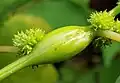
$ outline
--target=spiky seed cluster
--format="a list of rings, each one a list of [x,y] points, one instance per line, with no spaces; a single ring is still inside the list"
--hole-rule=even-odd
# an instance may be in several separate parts
[[[99,12],[94,12],[90,15],[90,19],[87,19],[89,20],[87,21],[91,23],[92,27],[95,31],[100,30],[110,30],[114,32],[120,33],[120,21],[119,20],[115,21],[114,18],[116,18],[109,13],[110,12],[104,11],[103,12],[101,11]],[[111,44],[111,40],[107,38],[99,37],[97,39],[96,37],[94,44],[95,42],[95,46],[103,46],[110,45]]]
[[[111,15],[106,11],[102,11],[104,12],[101,11],[99,12],[94,12],[90,15],[90,19],[88,19],[88,22],[90,22],[95,30],[101,29],[104,30],[110,30],[114,31],[114,23],[115,23],[114,19],[115,17]]]
[[[41,40],[44,36],[45,35],[44,31],[40,30],[42,29],[37,28],[34,28],[27,30],[24,32],[23,31],[19,32],[15,35],[14,34],[13,43],[14,46],[18,47],[19,51],[18,50],[18,55],[26,55],[30,53],[35,45],[40,41],[41,41]]]

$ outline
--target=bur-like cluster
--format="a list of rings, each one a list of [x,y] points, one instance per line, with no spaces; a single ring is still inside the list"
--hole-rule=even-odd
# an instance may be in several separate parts
[[[106,11],[102,11],[98,12],[94,12],[90,15],[90,19],[88,19],[88,22],[90,22],[94,29],[95,30],[100,30],[98,29],[105,30],[110,30],[114,31],[115,29],[115,20],[114,19],[115,17],[110,14]]]
[[[108,30],[118,33],[120,33],[120,21],[119,20],[115,20],[115,16],[111,15],[109,12],[105,11],[101,11],[99,12],[94,12],[90,15],[90,19],[88,19],[88,22],[90,22],[92,26],[92,27],[95,31],[100,30]],[[102,46],[109,45],[111,42],[111,40],[107,38],[99,37],[95,40],[95,45],[98,46]]]
[[[45,35],[44,31],[40,30],[42,29],[37,28],[34,28],[27,30],[24,32],[23,31],[19,32],[15,35],[14,36],[13,41],[13,45],[19,49],[18,54],[19,55],[28,55],[32,50],[35,45],[40,41],[41,41],[41,40],[44,36]]]
[[[92,26],[92,27],[95,31],[98,30],[110,30],[114,32],[120,33],[120,22],[117,18],[117,20],[115,20],[115,16],[111,15],[109,12],[105,11],[102,12],[102,11],[98,12],[94,12],[90,15],[90,19],[88,19],[88,22],[90,22]]]

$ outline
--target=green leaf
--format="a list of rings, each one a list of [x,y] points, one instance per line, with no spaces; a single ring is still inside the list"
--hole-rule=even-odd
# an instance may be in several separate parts
[[[39,2],[32,5],[27,9],[22,11],[25,11],[23,12],[31,15],[39,16],[43,17],[50,25],[51,27],[55,29],[62,26],[73,25],[84,25],[88,24],[87,21],[88,13],[86,13],[84,9],[73,4],[70,1],[66,0],[57,0],[49,1],[49,0],[47,1]]]
[[[116,80],[120,74],[120,65],[119,67],[120,60],[113,60],[111,66],[108,68],[109,67],[105,68],[107,67],[102,67],[100,71],[100,83],[115,83]],[[117,83],[119,83],[118,81]]]
[[[3,0],[1,1],[0,2],[0,18],[1,24],[4,20],[8,19],[9,16],[13,11],[14,13],[16,9],[29,2],[33,0]]]
[[[114,41],[111,46],[106,47],[102,49],[103,51],[103,56],[104,64],[107,68],[108,67],[111,65],[113,59],[116,55],[116,54],[120,49],[120,43],[118,42],[116,42]]]
[[[89,6],[89,4],[90,0],[70,0],[71,2],[83,8],[86,12],[87,13],[91,12],[91,10]]]

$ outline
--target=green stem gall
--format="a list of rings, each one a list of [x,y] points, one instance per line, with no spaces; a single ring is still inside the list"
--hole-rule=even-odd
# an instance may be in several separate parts
[[[4,68],[0,70],[0,80],[2,80],[10,75],[23,68],[31,65],[36,65],[40,64],[40,65],[44,64],[48,64],[57,62],[69,59],[76,55],[78,53],[85,49],[91,42],[94,37],[94,32],[89,28],[82,26],[84,27],[80,26],[65,26],[67,27],[60,28],[55,30],[51,32],[46,35],[45,36],[35,47],[31,53],[25,56],[24,56],[16,61],[12,63]]]
[[[66,60],[73,57],[75,55],[80,52],[87,47],[92,40],[94,36],[94,34],[92,30],[86,27],[76,26],[66,26],[68,27],[64,27],[56,30],[46,35],[41,42],[37,44],[35,48],[34,47],[32,54],[31,52],[32,60],[30,61],[30,65],[34,63],[35,64],[36,64],[43,63],[41,64],[48,63],[52,63],[61,61]]]

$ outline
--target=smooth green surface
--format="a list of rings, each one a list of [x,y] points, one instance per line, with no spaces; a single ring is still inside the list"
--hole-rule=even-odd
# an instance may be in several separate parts
[[[86,25],[87,21],[86,19],[88,15],[83,8],[79,7],[76,5],[72,3],[68,0],[56,0],[50,1],[51,0],[47,1],[43,1],[42,3],[42,1],[39,3],[33,4],[33,6],[29,9],[23,12],[30,14],[30,15],[33,14],[31,15],[41,16],[49,23],[52,28],[63,27],[63,26],[72,25]]]
[[[45,36],[44,36],[43,40],[36,45],[35,49],[32,50],[34,51],[30,54],[31,58],[29,59],[30,64],[47,63],[51,63],[51,62],[53,63],[61,61],[67,60],[71,58],[77,54],[78,53],[85,49],[91,42],[94,36],[94,34],[92,30],[88,28],[83,26],[84,27],[80,26],[65,26],[67,27],[62,27],[53,31],[49,33]]]

